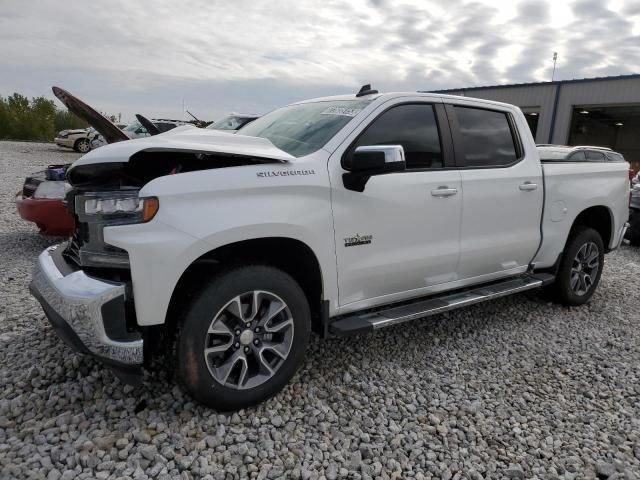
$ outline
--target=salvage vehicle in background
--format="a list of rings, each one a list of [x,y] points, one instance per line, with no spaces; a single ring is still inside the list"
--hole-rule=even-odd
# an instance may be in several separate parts
[[[86,138],[90,129],[75,129],[71,130],[64,130],[60,131],[53,141],[59,146],[69,148],[81,153],[86,153],[91,149],[90,144],[90,140]]]
[[[302,363],[312,329],[322,336],[364,333],[495,298],[546,286],[558,302],[570,306],[585,304],[594,294],[604,267],[604,255],[620,246],[628,217],[628,164],[621,160],[571,162],[551,160],[541,161],[523,112],[512,105],[471,98],[424,93],[379,93],[366,85],[356,94],[302,101],[268,113],[232,136],[204,129],[176,129],[159,136],[107,146],[83,156],[68,169],[68,205],[77,225],[71,241],[46,249],[37,260],[30,287],[58,334],[77,351],[95,356],[127,381],[135,382],[155,355],[170,355],[179,382],[196,400],[218,409],[239,409],[270,398],[283,388]]]
[[[177,127],[185,125],[188,123],[182,121],[161,119],[153,119],[149,120],[142,116],[143,115],[136,114],[137,120],[123,127],[122,129],[127,136],[132,139],[145,137],[165,132]],[[91,150],[108,144],[103,136],[97,132],[91,137]]]
[[[220,120],[211,124],[205,128],[213,130],[230,131],[237,131],[246,125],[250,123],[260,117],[259,115],[255,114],[241,114],[233,113],[224,117]]]
[[[21,192],[16,195],[15,199],[16,207],[21,218],[35,223],[42,234],[69,237],[74,230],[74,219],[64,204],[63,200],[69,187],[65,180],[65,175],[69,164],[63,165],[50,165],[44,170],[35,173],[26,178]]]
[[[630,210],[629,217],[629,222],[630,226],[627,232],[627,236],[626,237],[632,246],[640,246],[640,183],[637,183],[632,186],[630,194],[630,201],[629,206]]]
[[[74,228],[74,219],[64,205],[66,190],[65,174],[70,164],[50,165],[47,169],[35,173],[26,178],[21,192],[17,193],[15,197],[16,207],[21,218],[36,223],[41,233],[50,235],[63,236],[71,236]],[[74,141],[86,140],[91,145],[88,149],[85,142],[80,143],[82,154],[107,143],[129,140],[129,136],[123,132],[122,126],[114,123],[71,94],[57,87],[53,87],[54,94],[74,113],[92,125],[92,127],[81,131],[84,136]],[[154,128],[152,135],[174,128],[183,122],[167,120],[158,120],[151,122],[141,115],[137,115],[138,119],[136,130],[142,125],[138,122],[146,122]]]
[[[542,161],[592,162],[602,162],[606,161],[621,162],[625,161],[624,157],[619,153],[614,151],[607,147],[589,146],[569,146],[559,145],[543,144],[537,146],[538,151]]]

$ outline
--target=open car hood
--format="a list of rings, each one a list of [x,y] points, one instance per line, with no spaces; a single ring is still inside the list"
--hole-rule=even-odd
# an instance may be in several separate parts
[[[87,122],[97,131],[102,135],[107,143],[112,143],[127,140],[130,138],[112,122],[94,109],[65,90],[53,85],[52,90],[55,96],[73,113]]]
[[[128,162],[131,157],[140,152],[177,152],[209,154],[217,154],[268,159],[280,162],[289,162],[295,160],[293,156],[276,147],[267,138],[253,137],[207,129],[202,129],[189,125],[185,125],[155,136],[136,139],[104,146],[88,153],[74,163],[72,169],[83,165]]]

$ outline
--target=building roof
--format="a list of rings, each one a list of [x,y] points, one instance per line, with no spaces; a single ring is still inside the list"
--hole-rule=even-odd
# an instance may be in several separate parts
[[[631,74],[612,76],[586,78],[580,79],[560,80],[544,82],[534,82],[511,84],[485,86],[469,87],[455,88],[429,91],[424,93],[443,93],[465,91],[484,90],[491,89],[512,88],[538,86],[543,86],[564,84],[571,83],[610,81],[632,79],[640,79],[640,73],[634,73],[636,74]]]

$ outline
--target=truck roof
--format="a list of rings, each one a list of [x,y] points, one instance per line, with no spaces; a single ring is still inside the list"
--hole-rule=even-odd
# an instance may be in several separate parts
[[[511,104],[471,97],[465,97],[454,95],[440,94],[421,91],[413,92],[398,92],[376,93],[357,97],[356,94],[349,94],[320,97],[294,102],[290,105],[319,102],[338,101],[349,101],[369,99],[373,101],[383,101],[396,98],[409,97],[422,97],[431,99],[454,100],[464,99],[472,103],[478,103],[500,107],[518,108]]]

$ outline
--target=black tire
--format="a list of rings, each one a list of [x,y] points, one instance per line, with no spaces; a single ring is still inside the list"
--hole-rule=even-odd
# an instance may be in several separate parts
[[[557,274],[554,284],[549,287],[550,292],[555,300],[564,305],[571,306],[581,305],[589,301],[598,286],[604,264],[604,245],[600,234],[592,228],[579,226],[574,228],[567,243]],[[586,267],[577,258],[579,251],[584,253],[583,247],[588,249],[591,244],[597,248],[597,272],[594,273]],[[578,276],[577,287],[572,285],[572,279]],[[589,283],[582,279],[581,274],[590,278]],[[582,293],[583,287],[588,284],[588,288]],[[586,274],[591,271],[593,275]]]
[[[194,297],[179,328],[176,343],[176,370],[178,380],[191,396],[205,405],[220,410],[236,410],[259,403],[278,393],[293,376],[303,361],[311,330],[311,317],[308,303],[303,291],[294,279],[284,272],[272,267],[255,265],[233,269],[214,278]],[[258,357],[258,347],[253,347],[254,342],[263,340],[265,345],[279,334],[266,334],[267,327],[262,329],[262,337],[253,337],[254,325],[246,330],[250,332],[249,344],[236,342],[244,333],[239,337],[234,333],[245,328],[237,316],[233,316],[229,307],[235,299],[244,299],[243,295],[253,295],[256,290],[283,301],[287,309],[280,314],[286,317],[285,322],[292,331],[288,336],[288,354],[284,360],[274,355],[276,368],[263,374],[265,363],[261,352]],[[240,387],[242,380],[237,380],[235,387],[225,380],[233,375],[228,373],[223,383],[213,375],[218,372],[216,363],[227,365],[235,362],[218,358],[223,355],[230,359],[234,355],[242,355],[248,349],[252,350],[244,355],[244,362],[240,362],[239,370],[235,367],[228,369],[238,377],[244,372],[248,378],[251,366],[255,375],[252,382],[264,381],[252,387]],[[231,328],[231,346],[223,353],[205,354],[205,347],[210,346],[213,324],[220,325],[217,321],[240,326]],[[257,311],[271,308],[271,304],[264,305],[266,300],[262,299],[256,302],[261,305]],[[220,344],[214,348],[228,348]],[[266,381],[261,378],[272,374]],[[226,336],[222,344],[228,342]]]
[[[81,139],[76,140],[74,144],[73,149],[77,152],[82,153],[86,153],[90,151],[91,149],[90,141],[86,138],[79,138]]]

